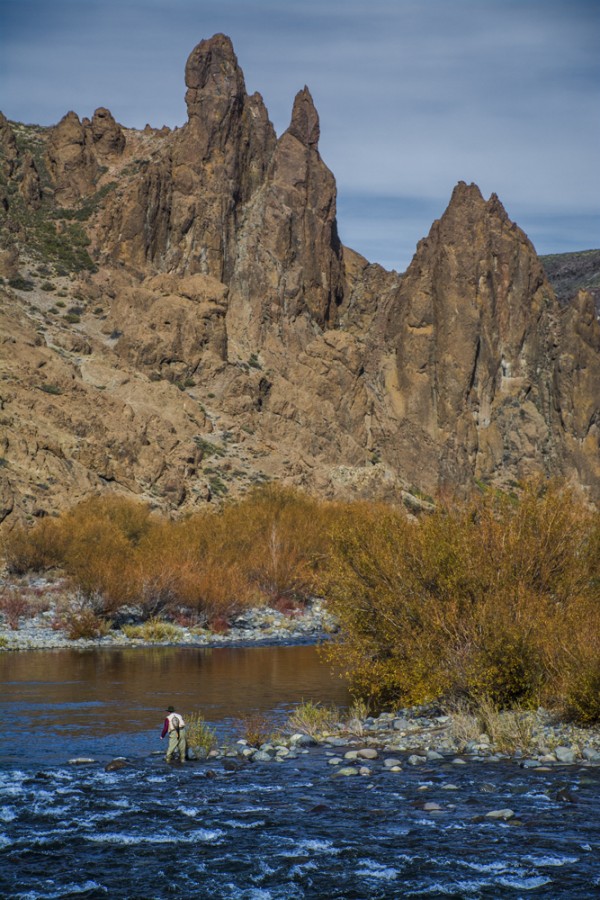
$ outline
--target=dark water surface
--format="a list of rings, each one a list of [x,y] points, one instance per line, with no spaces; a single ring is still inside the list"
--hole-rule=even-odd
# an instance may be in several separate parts
[[[334,680],[311,647],[201,651],[184,650],[76,652],[64,651],[3,654],[0,658],[2,729],[0,737],[0,898],[249,898],[348,898],[452,897],[457,898],[600,898],[600,771],[590,767],[558,767],[546,772],[519,768],[515,761],[454,765],[450,759],[423,767],[404,766],[402,773],[388,772],[377,759],[368,777],[336,777],[323,748],[312,749],[293,760],[228,767],[230,760],[169,767],[153,753],[165,706],[174,701],[185,711],[200,708],[222,734],[232,733],[231,721],[249,710],[273,710],[276,719],[300,699],[346,699],[342,684]],[[483,819],[487,811],[509,807],[517,813],[517,825]],[[106,772],[101,762],[120,753],[131,760],[123,770]],[[69,766],[69,756],[92,755],[99,763]],[[427,812],[420,807],[428,800],[440,804],[440,812]]]
[[[110,650],[71,650],[37,651],[0,654],[0,714],[5,721],[18,712],[21,733],[27,733],[27,744],[16,743],[0,733],[0,766],[6,762],[39,763],[63,762],[73,755],[88,755],[103,761],[118,756],[147,755],[152,749],[160,749],[159,736],[167,705],[174,704],[183,712],[200,712],[224,735],[232,734],[236,721],[251,712],[267,712],[280,721],[301,700],[328,701],[341,706],[349,702],[344,682],[332,674],[314,646],[205,649],[201,648],[169,648]]]

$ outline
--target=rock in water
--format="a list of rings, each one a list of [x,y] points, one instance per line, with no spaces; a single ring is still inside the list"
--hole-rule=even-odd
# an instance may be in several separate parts
[[[105,771],[109,772],[113,771],[117,771],[121,769],[126,768],[128,764],[126,759],[122,758],[118,758],[109,762],[105,767]]]

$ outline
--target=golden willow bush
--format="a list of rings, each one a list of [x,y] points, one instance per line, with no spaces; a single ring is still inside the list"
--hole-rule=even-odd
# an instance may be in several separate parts
[[[345,670],[355,693],[377,706],[421,702],[435,698],[480,700],[485,697],[500,707],[562,702],[563,711],[587,722],[600,720],[600,573],[598,515],[585,508],[580,496],[557,484],[540,482],[527,486],[519,500],[490,491],[466,503],[441,503],[434,512],[413,522],[400,512],[385,507],[357,506],[348,512],[334,528],[332,561],[323,586],[331,608],[341,622],[341,639],[328,647],[329,658]]]

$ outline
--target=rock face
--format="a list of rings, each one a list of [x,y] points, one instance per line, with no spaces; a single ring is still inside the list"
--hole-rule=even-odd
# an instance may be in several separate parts
[[[48,141],[47,156],[47,166],[54,184],[55,198],[58,205],[69,206],[93,190],[98,173],[98,163],[90,144],[90,135],[76,114],[72,111],[67,113],[52,131]]]
[[[508,465],[519,478],[540,469],[557,472],[563,460],[554,390],[557,345],[560,328],[557,304],[533,248],[523,232],[511,222],[495,194],[486,203],[475,185],[458,184],[447,210],[420,245],[387,312],[384,328],[393,359],[388,375],[390,395],[395,399],[399,430],[392,441],[401,459],[415,452],[411,479],[417,478],[420,467],[430,473],[430,487],[466,484],[473,478],[500,477]]]
[[[509,218],[495,194],[486,202],[475,185],[458,184],[445,213],[421,242],[405,275],[387,272],[340,244],[337,232],[335,179],[319,155],[320,120],[307,87],[296,95],[288,129],[277,139],[260,94],[249,96],[230,39],[219,34],[194,48],[186,64],[188,122],[180,129],[123,129],[104,107],[85,120],[70,112],[51,130],[22,126],[0,118],[1,262],[8,277],[21,276],[15,291],[3,289],[0,324],[7,352],[3,357],[0,516],[6,521],[51,512],[96,489],[114,489],[141,496],[164,508],[188,508],[274,477],[331,495],[399,498],[446,489],[467,493],[478,480],[504,486],[536,473],[571,476],[597,500],[600,495],[600,330],[591,299],[584,292],[560,306],[528,238]]]

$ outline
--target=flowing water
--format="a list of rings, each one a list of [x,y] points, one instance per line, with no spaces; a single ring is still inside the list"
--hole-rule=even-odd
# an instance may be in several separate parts
[[[239,765],[231,760],[168,767],[153,751],[160,748],[159,733],[166,704],[173,702],[184,711],[200,709],[223,736],[233,734],[233,721],[250,710],[270,711],[276,721],[300,699],[347,701],[343,686],[332,678],[311,647],[243,649],[82,652],[59,651],[5,654],[0,658],[2,729],[0,740],[0,898],[256,898],[378,898],[423,897],[488,898],[600,898],[600,771],[590,767],[558,767],[546,772],[519,768],[514,762],[452,764],[451,760],[392,773],[375,760],[370,777],[336,777],[323,748],[314,748],[290,761]],[[515,824],[484,819],[486,811],[513,808]],[[119,771],[105,771],[103,763],[116,755],[128,756],[129,764]],[[91,755],[97,762],[78,766],[68,765],[68,757]],[[430,813],[421,807],[430,800],[442,807]]]

